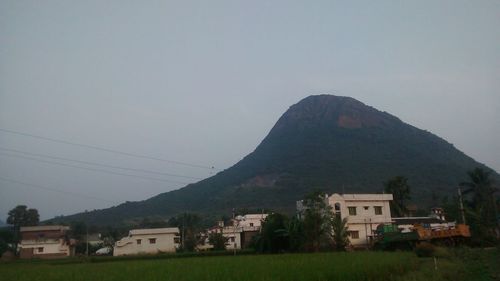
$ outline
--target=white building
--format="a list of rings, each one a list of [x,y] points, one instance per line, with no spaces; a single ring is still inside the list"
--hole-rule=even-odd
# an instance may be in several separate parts
[[[32,258],[58,258],[72,256],[74,255],[74,241],[67,238],[67,232],[70,228],[68,226],[54,225],[50,225],[46,226],[38,226],[22,227],[20,228],[21,240],[18,246],[20,257],[25,259]]]
[[[226,245],[226,249],[230,250],[237,249],[241,249],[247,247],[250,243],[253,237],[258,234],[261,228],[263,222],[268,215],[269,214],[247,214],[242,216],[237,216],[233,219],[231,221],[230,225],[225,226],[223,221],[219,221],[217,226],[211,228],[206,231],[206,237],[204,245],[199,245],[197,249],[204,250],[210,249],[213,247],[208,244],[208,235],[212,233],[222,233],[224,237],[228,238]]]
[[[162,252],[174,252],[179,247],[180,243],[179,228],[154,228],[152,229],[138,229],[130,230],[128,237],[125,237],[115,243],[113,255],[116,256],[142,254],[154,254]]]
[[[347,226],[349,233],[349,240],[353,247],[362,247],[369,246],[373,238],[377,226],[381,224],[391,224],[390,201],[394,200],[392,194],[333,194],[330,196],[326,196],[325,201],[332,207],[332,211],[335,215],[339,215],[342,219],[347,218]],[[297,209],[299,214],[305,209],[301,201],[297,201]]]

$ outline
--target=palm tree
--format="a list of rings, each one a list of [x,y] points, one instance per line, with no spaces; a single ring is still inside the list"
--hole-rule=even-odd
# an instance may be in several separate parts
[[[333,244],[334,243],[335,250],[345,251],[345,250],[349,243],[347,226],[347,217],[343,219],[338,215],[335,215],[332,220]]]
[[[498,235],[495,231],[497,230],[496,209],[497,208],[494,195],[497,190],[493,185],[493,181],[490,177],[490,172],[480,168],[476,168],[473,170],[468,172],[469,180],[470,181],[461,183],[460,185],[466,188],[463,193],[472,195],[472,201],[469,205],[472,207],[473,229],[475,229],[479,237],[483,240],[488,237],[493,237]]]
[[[401,176],[396,176],[385,183],[385,192],[393,195],[393,200],[391,204],[392,213],[397,217],[401,217],[407,215],[408,211],[406,206],[406,202],[410,199],[410,188],[407,182],[409,180],[405,177]]]

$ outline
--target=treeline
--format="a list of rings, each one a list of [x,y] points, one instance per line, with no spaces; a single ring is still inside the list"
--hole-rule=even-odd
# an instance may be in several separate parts
[[[260,232],[253,240],[251,244],[255,251],[269,253],[310,251],[343,250],[349,247],[348,230],[346,226],[346,220],[334,215],[322,192],[317,191],[309,194],[303,201],[304,209],[302,213],[297,216],[290,216],[265,210],[265,212],[270,213],[264,221]],[[460,184],[463,196],[463,210],[460,205],[458,196],[442,198],[440,205],[444,209],[448,220],[469,224],[472,234],[471,245],[476,246],[491,246],[498,245],[500,234],[499,224],[500,203],[497,189],[490,172],[480,168],[468,172],[469,180]],[[92,226],[79,221],[69,223],[71,230],[67,236],[79,240],[76,249],[77,254],[87,254],[86,235],[100,233],[103,244],[95,246],[89,246],[89,253],[94,252],[99,247],[112,247],[116,241],[127,235],[129,230],[133,228],[179,227],[182,242],[179,252],[191,252],[196,250],[197,245],[203,244],[207,241],[212,245],[214,250],[224,250],[228,240],[220,234],[212,234],[208,237],[203,236],[203,231],[214,223],[215,219],[192,213],[183,213],[166,220],[160,217],[154,217],[144,218],[131,224],[118,227],[114,226]],[[39,212],[24,205],[20,205],[8,212],[7,223],[12,226],[0,228],[0,255],[9,249],[16,253],[16,246],[20,239],[19,234],[20,227],[39,225]],[[408,215],[408,208],[411,190],[406,177],[398,176],[389,180],[384,184],[385,192],[393,194],[394,199],[391,203],[391,212],[394,217]],[[260,213],[264,210],[245,210],[232,214]],[[226,224],[231,220],[227,215],[216,219],[223,220]]]

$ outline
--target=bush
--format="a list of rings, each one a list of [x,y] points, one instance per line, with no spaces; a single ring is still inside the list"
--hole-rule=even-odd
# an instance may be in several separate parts
[[[436,250],[436,248],[433,244],[426,242],[422,242],[418,244],[417,244],[415,248],[415,252],[418,257],[432,257]]]

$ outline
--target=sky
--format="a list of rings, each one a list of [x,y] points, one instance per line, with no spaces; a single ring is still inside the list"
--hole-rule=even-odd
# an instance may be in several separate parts
[[[142,200],[212,175],[231,166],[255,149],[281,115],[292,105],[311,94],[332,94],[352,97],[380,110],[386,111],[415,126],[440,136],[468,155],[500,172],[500,1],[193,1],[40,1],[0,0],[0,220],[5,220],[8,211],[19,204],[38,209],[42,219],[113,206],[126,201]]]

